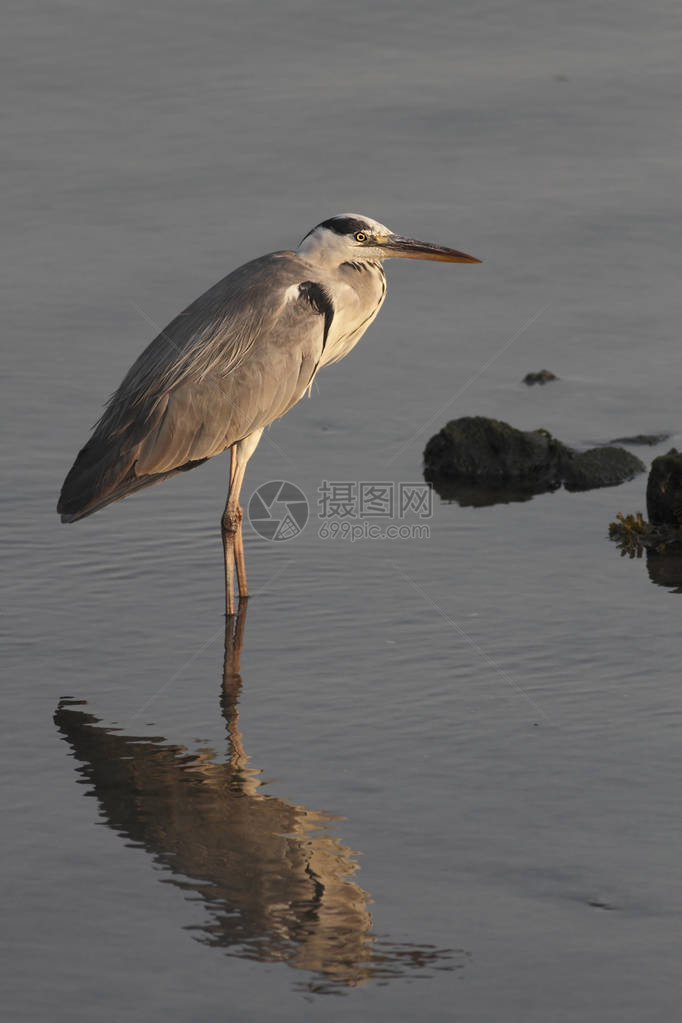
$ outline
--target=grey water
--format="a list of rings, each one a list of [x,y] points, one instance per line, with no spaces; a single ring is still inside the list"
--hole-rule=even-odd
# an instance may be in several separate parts
[[[616,514],[644,510],[645,476],[619,487],[474,508],[435,500],[425,537],[355,540],[324,536],[318,501],[323,482],[418,483],[426,439],[455,415],[493,415],[524,429],[543,427],[577,449],[636,433],[667,432],[669,441],[635,451],[646,461],[682,440],[679,266],[681,11],[673,2],[359,3],[97,3],[8,3],[1,62],[4,121],[3,435],[4,675],[0,765],[3,781],[3,1010],[11,1021],[282,1020],[678,1021],[682,911],[680,793],[682,726],[679,565],[620,556],[607,531]],[[346,360],[321,374],[311,396],[267,432],[250,464],[243,496],[267,481],[287,480],[304,490],[312,511],[306,529],[286,543],[245,536],[252,597],[237,640],[224,626],[219,522],[228,470],[224,457],[66,528],[54,513],[62,478],[106,400],[142,347],[186,304],[241,261],[293,245],[318,221],[345,211],[366,213],[402,233],[459,247],[485,260],[480,267],[390,262],[388,302],[366,337]],[[521,377],[546,366],[559,381],[526,389]]]

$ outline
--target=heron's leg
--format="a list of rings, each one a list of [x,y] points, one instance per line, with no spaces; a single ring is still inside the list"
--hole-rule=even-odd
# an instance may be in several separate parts
[[[233,767],[240,769],[246,766],[248,759],[243,747],[241,734],[239,730],[239,700],[242,688],[242,680],[240,672],[240,659],[243,642],[247,605],[248,601],[240,601],[237,614],[226,617],[225,636],[225,649],[221,705],[227,728],[230,749],[229,760]]]
[[[237,586],[240,597],[246,598],[248,595],[245,566],[243,539],[242,530],[243,510],[239,507],[240,515],[238,527],[235,536],[235,562],[237,578]]]
[[[230,449],[230,467],[228,487],[228,496],[221,522],[221,530],[224,550],[225,572],[225,586],[226,616],[234,615],[235,609],[234,575],[235,565],[235,538],[237,526],[232,514],[231,501],[233,490],[233,482],[236,465],[236,445]]]
[[[231,447],[230,452],[230,467],[228,497],[221,523],[225,561],[226,615],[235,614],[235,598],[234,575],[236,569],[239,594],[240,598],[248,597],[242,535],[243,511],[239,503],[239,498],[247,463],[260,439],[263,430],[258,430]]]

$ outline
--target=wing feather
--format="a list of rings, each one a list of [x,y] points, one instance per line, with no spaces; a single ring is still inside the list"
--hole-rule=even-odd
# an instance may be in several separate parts
[[[64,521],[74,521],[141,488],[199,464],[283,415],[304,393],[319,364],[333,314],[331,299],[305,280],[301,261],[291,253],[276,253],[245,265],[219,282],[171,322],[137,359],[108,405],[66,479],[58,507]]]

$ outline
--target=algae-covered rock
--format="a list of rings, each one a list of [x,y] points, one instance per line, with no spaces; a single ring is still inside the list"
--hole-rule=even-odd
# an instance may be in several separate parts
[[[617,514],[617,520],[609,525],[609,536],[616,541],[622,555],[640,559],[645,552],[649,576],[652,582],[676,593],[682,593],[682,455],[674,447],[669,452],[654,459],[649,473],[646,496],[649,521],[645,520],[641,512],[634,515]]]
[[[652,463],[649,475],[646,495],[648,514],[652,523],[670,524],[678,527],[682,527],[682,455],[673,447],[667,454],[657,457]]]
[[[566,467],[563,480],[566,489],[570,491],[580,491],[617,485],[644,471],[645,467],[641,460],[623,448],[610,446],[593,448],[581,453],[575,453]]]
[[[551,381],[557,380],[558,378],[554,373],[543,368],[540,372],[529,372],[523,379],[523,383],[529,386],[537,384],[543,385]]]
[[[645,468],[640,459],[621,448],[602,447],[579,453],[567,447],[545,430],[521,431],[504,422],[484,417],[463,417],[451,421],[428,442],[424,454],[424,474],[442,498],[468,505],[479,505],[530,499],[535,494],[555,489],[563,484],[570,490],[583,490],[615,485],[631,478]]]
[[[433,475],[485,482],[531,480],[551,484],[560,481],[562,466],[570,457],[570,451],[544,430],[523,432],[504,422],[484,417],[463,417],[450,422],[428,442],[424,454],[425,470]]]

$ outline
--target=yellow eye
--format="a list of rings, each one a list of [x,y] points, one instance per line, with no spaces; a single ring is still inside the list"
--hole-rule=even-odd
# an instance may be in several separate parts
[[[366,241],[367,239],[367,235],[363,232],[360,231],[355,233],[354,237],[356,241],[361,243]]]

